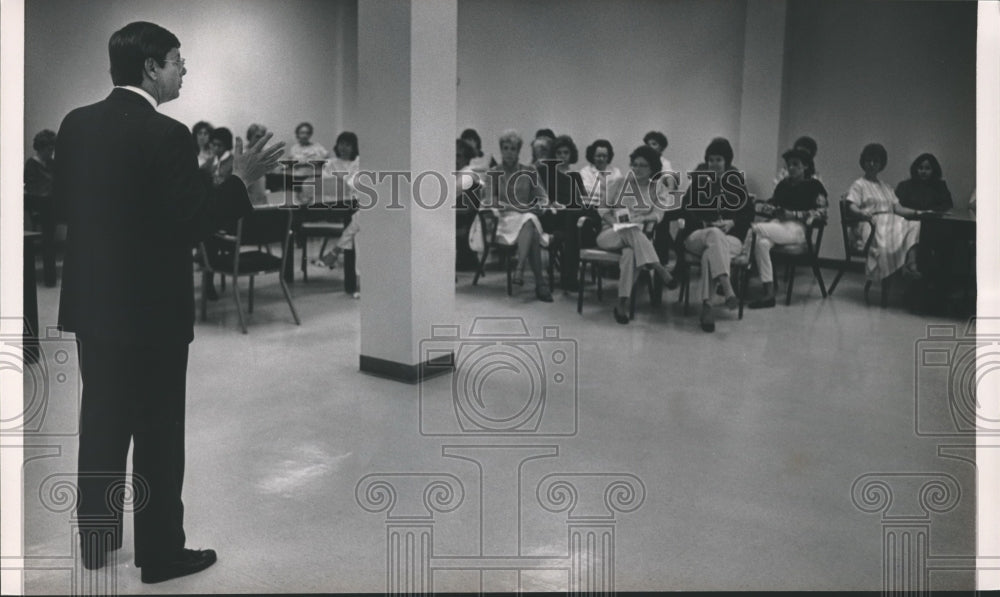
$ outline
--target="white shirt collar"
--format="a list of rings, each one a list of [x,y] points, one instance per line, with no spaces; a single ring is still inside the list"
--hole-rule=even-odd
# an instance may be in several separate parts
[[[118,88],[125,89],[137,93],[148,101],[155,110],[157,107],[157,103],[155,99],[147,92],[141,88],[129,85],[115,87]]]

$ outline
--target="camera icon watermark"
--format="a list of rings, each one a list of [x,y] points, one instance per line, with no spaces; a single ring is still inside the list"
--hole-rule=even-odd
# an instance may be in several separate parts
[[[561,337],[558,326],[543,326],[540,336],[533,336],[523,318],[480,317],[473,321],[468,335],[462,335],[459,326],[433,326],[431,337],[420,341],[421,362],[435,364],[427,366],[453,369],[449,396],[443,396],[433,384],[421,384],[419,391],[421,434],[434,436],[491,435],[571,436],[576,434],[578,421],[578,346],[575,340]]]
[[[77,345],[74,338],[65,336],[58,328],[51,327],[43,330],[36,342],[31,341],[30,345],[21,334],[0,334],[0,375],[21,377],[24,390],[23,407],[19,413],[5,414],[0,420],[0,434],[27,435],[34,437],[61,437],[78,435],[78,418],[47,416],[50,404],[58,404],[63,408],[71,403],[78,407],[70,412],[78,413],[81,394],[81,386],[77,361]],[[37,355],[37,359],[27,357],[29,350]],[[16,329],[5,323],[2,329]]]
[[[984,435],[1000,435],[1000,408],[995,400],[983,400],[980,392],[988,375],[1000,373],[1000,318],[973,318],[962,331],[958,325],[928,325],[926,336],[915,343],[915,431],[918,436],[941,437]]]

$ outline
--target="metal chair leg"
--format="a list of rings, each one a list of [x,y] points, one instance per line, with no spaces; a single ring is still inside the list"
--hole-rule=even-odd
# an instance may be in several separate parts
[[[234,276],[232,287],[232,291],[242,332],[242,333],[247,334],[248,332],[239,294],[238,283],[238,278]]]
[[[287,284],[283,277],[279,277],[279,281],[284,295],[287,302],[292,313],[294,321],[297,325],[301,325],[300,319],[291,297]]]
[[[872,285],[872,281],[867,279],[864,288],[864,300],[866,305],[870,304],[869,303],[869,299],[870,289]]]
[[[814,259],[811,264],[812,266],[813,274],[819,285],[821,290],[822,297],[826,299],[829,293],[825,285],[821,271],[818,262]]]
[[[307,264],[308,260],[307,257],[308,235],[303,233],[302,234],[302,243],[300,264],[300,268],[303,278],[303,282],[308,282],[308,277]]]
[[[201,321],[207,321],[207,304],[208,300],[206,291],[207,289],[208,272],[202,272],[202,279],[201,302]]]
[[[254,276],[249,276],[248,291],[248,313],[253,313],[254,297]]]
[[[787,279],[786,302],[786,306],[790,305],[792,296],[793,286],[795,271],[795,266],[793,262],[789,262],[787,266]]]
[[[881,307],[884,308],[888,306],[888,302],[889,282],[888,278],[883,278],[881,285],[882,296],[881,297]]]
[[[581,260],[579,263],[579,270],[578,274],[579,278],[577,307],[578,314],[582,314],[583,295],[584,289],[587,263]]]
[[[505,263],[507,287],[507,294],[509,297],[513,295],[513,275],[514,259],[508,250],[505,255]]]
[[[477,285],[479,279],[485,272],[485,265],[487,261],[489,254],[489,246],[487,243],[484,247],[483,254],[480,263],[473,280],[472,285]]]

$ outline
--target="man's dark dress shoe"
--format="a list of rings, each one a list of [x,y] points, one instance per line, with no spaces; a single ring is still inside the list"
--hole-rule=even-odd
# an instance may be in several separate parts
[[[217,559],[216,552],[210,549],[202,550],[183,549],[174,559],[160,564],[143,566],[141,570],[141,581],[148,584],[157,583],[199,572],[213,565]]]

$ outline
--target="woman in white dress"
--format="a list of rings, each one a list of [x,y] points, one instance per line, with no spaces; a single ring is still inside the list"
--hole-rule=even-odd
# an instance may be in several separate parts
[[[865,174],[852,184],[846,196],[848,211],[859,220],[850,231],[851,241],[857,249],[862,250],[873,225],[875,230],[875,237],[866,262],[866,278],[873,282],[879,282],[905,267],[911,272],[916,272],[916,253],[913,249],[919,240],[920,222],[909,219],[921,215],[920,211],[903,207],[896,196],[892,186],[878,179],[878,175],[887,165],[887,152],[881,144],[868,144],[862,151],[859,162]]]
[[[500,137],[501,162],[487,177],[489,191],[487,196],[492,200],[486,206],[498,209],[499,220],[495,237],[509,244],[517,244],[518,273],[517,280],[523,280],[523,272],[526,265],[530,265],[535,279],[536,298],[544,302],[552,302],[553,299],[542,272],[541,248],[548,242],[538,217],[542,210],[552,209],[543,184],[534,167],[518,162],[523,140],[516,131],[507,130]]]

